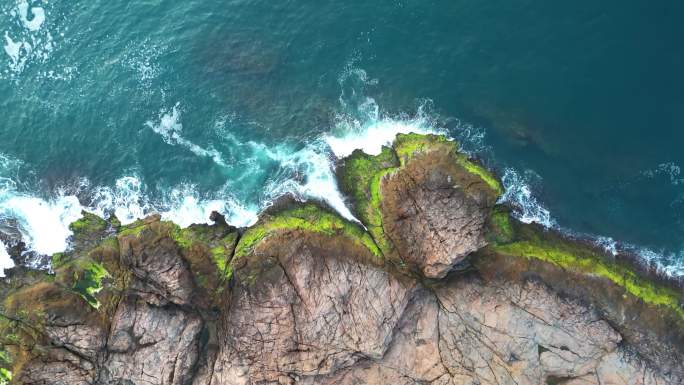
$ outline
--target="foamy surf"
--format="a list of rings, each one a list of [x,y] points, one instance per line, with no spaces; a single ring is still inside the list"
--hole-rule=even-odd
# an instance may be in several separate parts
[[[23,238],[30,250],[44,255],[64,251],[68,246],[69,224],[80,218],[82,209],[104,217],[114,214],[124,225],[153,213],[160,213],[163,219],[172,221],[183,227],[196,223],[208,223],[211,212],[216,211],[225,215],[229,223],[238,226],[250,226],[257,221],[259,213],[282,195],[289,194],[303,201],[312,199],[325,202],[347,220],[357,221],[338,187],[334,172],[336,160],[349,154],[357,147],[370,154],[380,153],[382,145],[389,145],[398,133],[436,133],[441,131],[430,126],[420,113],[412,118],[397,119],[389,118],[376,118],[361,125],[340,119],[335,129],[336,135],[325,134],[298,149],[283,145],[272,147],[256,142],[239,143],[251,147],[256,166],[265,161],[278,165],[278,171],[263,185],[261,198],[250,201],[241,200],[230,194],[228,186],[212,194],[201,194],[193,184],[182,184],[156,193],[154,199],[142,180],[136,175],[122,176],[110,187],[91,187],[87,180],[80,180],[81,201],[74,195],[57,194],[51,201],[14,192],[6,193],[0,205],[3,218],[14,219]],[[170,109],[160,111],[157,119],[146,123],[147,127],[158,134],[167,145],[184,147],[198,156],[209,156],[220,167],[231,167],[220,155],[184,138],[180,105],[176,104]]]
[[[17,221],[17,230],[21,233],[22,239],[29,249],[38,253],[48,255],[66,250],[67,244],[67,238],[72,234],[67,226],[81,217],[82,207],[75,196],[67,196],[48,201],[34,197],[18,195],[11,197],[0,204],[0,218],[10,218]]]
[[[6,246],[4,243],[0,242],[0,277],[4,277],[5,275],[4,269],[8,269],[14,267],[14,264],[7,251]]]
[[[340,102],[343,112],[337,116],[331,129],[310,141],[298,146],[287,144],[270,145],[249,140],[239,141],[222,122],[217,130],[218,139],[241,155],[237,160],[215,149],[211,144],[193,142],[186,133],[183,119],[183,109],[180,102],[160,110],[141,125],[158,135],[162,142],[212,161],[232,177],[217,191],[202,191],[190,182],[172,186],[156,186],[152,190],[135,173],[122,176],[111,186],[90,187],[84,178],[78,197],[57,192],[51,199],[36,198],[10,189],[0,195],[0,220],[13,220],[30,250],[43,255],[66,250],[71,233],[67,225],[80,218],[82,209],[104,217],[114,214],[124,225],[154,213],[183,227],[198,223],[210,223],[210,212],[217,211],[224,215],[229,223],[241,227],[253,225],[258,219],[258,215],[279,197],[288,194],[301,201],[312,200],[323,201],[347,220],[357,221],[339,189],[335,175],[336,161],[349,155],[357,149],[371,155],[377,155],[401,133],[442,134],[460,139],[462,149],[473,156],[485,150],[483,130],[460,124],[448,131],[433,120],[429,102],[422,104],[412,116],[383,114],[375,100],[363,94],[363,88],[377,84],[361,70],[349,70],[339,79],[342,90]],[[511,205],[515,217],[525,223],[535,223],[560,229],[548,210],[534,194],[532,173],[506,169],[502,179],[505,190],[499,202]],[[645,249],[638,251],[645,261],[655,261],[661,271],[669,275],[684,275],[684,268],[679,260],[665,256],[656,257],[656,253]],[[594,242],[615,256],[621,248],[609,237],[596,237]],[[679,181],[679,168],[666,163],[653,172],[668,173],[673,180]],[[11,52],[22,49],[21,44],[7,39]],[[242,186],[254,173],[264,175],[263,179],[253,177],[251,185]],[[262,185],[253,186],[255,180]],[[235,185],[245,190],[235,190]]]
[[[523,223],[537,223],[550,228],[556,226],[556,222],[551,216],[550,211],[541,204],[533,193],[530,184],[530,180],[529,176],[520,173],[511,168],[506,168],[502,177],[502,182],[504,189],[504,193],[499,200],[500,203],[506,203],[512,206],[514,216]]]
[[[325,141],[337,158],[343,158],[350,155],[354,151],[358,149],[369,155],[377,155],[381,153],[383,147],[391,144],[394,140],[397,134],[418,133],[424,134],[440,132],[434,128],[426,125],[422,118],[406,121],[399,121],[387,118],[374,122],[359,130],[353,128],[339,136],[329,135],[324,136]]]
[[[104,217],[113,214],[124,224],[128,224],[153,213],[159,213],[164,220],[170,220],[182,227],[200,223],[211,223],[210,218],[211,212],[216,211],[222,213],[230,223],[236,226],[248,226],[256,222],[258,212],[256,208],[249,208],[238,203],[234,197],[224,193],[219,193],[215,198],[207,198],[201,196],[194,185],[184,184],[162,191],[161,196],[154,199],[150,197],[143,182],[136,176],[125,176],[117,180],[114,187],[98,187],[94,189],[91,202],[82,209]]]

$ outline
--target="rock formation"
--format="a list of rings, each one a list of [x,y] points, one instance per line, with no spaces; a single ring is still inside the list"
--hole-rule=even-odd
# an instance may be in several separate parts
[[[153,216],[123,227],[115,218],[104,220],[88,213],[73,225],[72,251],[52,256],[52,273],[16,267],[0,285],[0,383],[47,385],[92,385],[385,384],[544,384],[553,385],[684,384],[684,312],[680,287],[648,275],[621,256],[612,257],[585,243],[513,219],[506,208],[495,203],[502,190],[498,180],[441,136],[399,135],[394,144],[375,157],[357,151],[339,164],[338,179],[362,225],[344,220],[321,204],[284,201],[262,214],[257,224],[244,230],[231,227],[217,214],[214,225],[194,225],[184,229]]]

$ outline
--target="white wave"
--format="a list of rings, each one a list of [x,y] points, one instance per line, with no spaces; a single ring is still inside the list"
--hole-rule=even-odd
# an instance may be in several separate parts
[[[17,220],[19,230],[25,243],[29,249],[41,254],[51,254],[63,251],[67,248],[67,238],[72,234],[67,226],[81,217],[82,207],[75,196],[62,196],[49,201],[30,196],[16,195],[0,203],[0,216]]]
[[[604,236],[598,236],[594,241],[596,245],[602,248],[605,252],[609,253],[614,256],[618,255],[618,247],[617,243],[613,238]]]
[[[7,31],[5,31],[5,42],[4,49],[6,53],[9,57],[11,62],[10,65],[10,69],[14,72],[21,72],[26,64],[27,58],[31,51],[31,47],[30,43],[21,41],[15,41],[12,39]]]
[[[41,27],[45,21],[45,10],[41,7],[29,7],[28,1],[24,0],[18,0],[17,3],[17,7],[18,15],[23,25],[30,31],[38,31]],[[29,10],[32,15],[29,21]]]
[[[161,47],[155,44],[148,38],[141,42],[132,42],[127,45],[125,49],[125,55],[121,62],[123,66],[136,72],[138,76],[138,80],[144,85],[148,87],[151,85],[151,80],[157,78],[161,72],[160,62],[159,58],[165,52],[165,47]]]
[[[165,142],[170,145],[179,145],[187,149],[196,155],[203,157],[209,157],[217,164],[223,167],[228,167],[227,163],[224,161],[220,152],[212,148],[206,149],[186,139],[182,135],[183,128],[181,121],[180,103],[176,103],[170,110],[163,109],[159,114],[159,122],[148,121],[144,123],[156,133],[160,135]]]
[[[248,227],[253,225],[257,222],[260,209],[258,206],[251,204],[244,204],[233,198],[227,197],[229,198],[225,198],[225,211],[220,212],[226,216],[227,223],[239,227]]]
[[[629,245],[626,248],[640,256],[644,260],[646,264],[655,266],[657,271],[667,276],[676,278],[680,277],[684,277],[684,250],[678,253],[670,253],[663,251],[658,252],[648,248]]]
[[[258,216],[258,209],[254,207],[248,207],[240,203],[235,199],[228,195],[223,195],[219,198],[204,198],[199,195],[193,185],[184,184],[170,190],[163,198],[158,210],[164,219],[172,221],[182,227],[186,227],[192,224],[201,223],[211,223],[210,218],[211,213],[215,211],[225,215],[228,223],[240,227],[253,225],[257,220]]]
[[[106,217],[110,213],[114,213],[121,223],[126,224],[131,223],[136,220],[143,217],[151,211],[150,205],[144,194],[142,181],[135,176],[124,176],[117,180],[113,188],[105,187],[98,187],[94,189],[92,199],[88,209],[102,217]]]
[[[390,145],[398,134],[416,133],[423,134],[446,134],[446,130],[435,126],[424,111],[424,104],[419,107],[414,117],[403,116],[398,118],[392,117],[381,117],[380,109],[374,99],[366,97],[363,103],[356,107],[358,114],[354,116],[342,115],[337,117],[337,124],[332,133],[323,135],[323,139],[328,145],[336,157],[341,158],[348,156],[355,150],[359,149],[370,155],[377,155],[381,153],[383,146]]]
[[[517,219],[525,223],[538,223],[546,227],[553,227],[557,224],[551,216],[549,210],[544,207],[534,196],[527,180],[512,168],[506,168],[502,178],[502,182],[505,190],[504,194],[500,197],[499,202],[509,202],[513,207],[513,212]]]
[[[15,266],[7,251],[6,246],[5,244],[0,241],[0,277],[4,277],[5,276],[4,271],[5,269],[9,269]]]
[[[161,197],[156,200],[150,199],[142,181],[136,176],[124,176],[117,180],[113,188],[107,187],[97,187],[92,194],[92,201],[86,209],[104,218],[113,212],[122,224],[128,224],[153,213],[160,213],[163,219],[172,221],[182,227],[197,223],[210,223],[210,215],[213,210],[225,215],[229,223],[236,226],[249,226],[256,222],[259,210],[255,207],[250,207],[240,203],[233,197],[222,192],[213,198],[201,197],[193,184],[182,184],[163,192]]]
[[[324,139],[334,153],[339,159],[350,155],[354,150],[359,149],[370,155],[377,155],[381,153],[382,147],[391,144],[395,138],[397,134],[418,133],[424,134],[429,133],[438,133],[433,127],[423,126],[421,120],[409,121],[401,121],[389,119],[383,119],[368,126],[360,130],[351,130],[339,136],[329,135],[325,135]]]
[[[301,150],[293,152],[286,148],[278,148],[265,151],[269,156],[278,162],[289,178],[273,183],[267,187],[267,195],[273,198],[289,193],[304,199],[317,199],[325,202],[346,219],[358,222],[349,209],[338,187],[334,172],[334,161],[321,141],[311,143]],[[303,178],[295,178],[300,174]]]

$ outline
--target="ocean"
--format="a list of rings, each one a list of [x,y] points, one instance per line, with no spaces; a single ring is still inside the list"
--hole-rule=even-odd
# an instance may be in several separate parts
[[[358,148],[373,154],[400,132],[442,133],[460,141],[463,150],[479,158],[502,177],[507,191],[502,200],[513,206],[519,219],[590,237],[609,250],[630,249],[672,276],[684,276],[684,133],[684,23],[684,2],[666,0],[655,3],[634,0],[566,3],[520,0],[482,2],[471,0],[316,1],[198,0],[84,1],[0,0],[0,170],[0,232],[20,236],[34,252],[49,254],[68,248],[69,226],[85,209],[102,215],[114,213],[125,223],[155,211],[183,226],[208,221],[211,210],[221,211],[233,225],[248,226],[276,198],[289,192],[300,198],[324,200],[344,217],[354,218],[334,181],[334,161]],[[12,264],[0,244],[0,271]]]

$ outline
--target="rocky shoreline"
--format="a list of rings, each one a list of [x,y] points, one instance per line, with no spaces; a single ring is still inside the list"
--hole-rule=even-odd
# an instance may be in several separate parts
[[[104,219],[88,214],[73,224],[72,251],[51,256],[52,273],[16,267],[0,282],[0,383],[22,384],[201,385],[256,384],[583,384],[684,384],[684,292],[678,284],[642,272],[627,258],[613,257],[590,245],[512,218],[507,208],[496,204],[503,189],[495,176],[457,150],[457,144],[437,135],[400,135],[376,157],[358,151],[340,162],[337,172],[339,183],[361,224],[349,222],[321,204],[283,200],[262,215],[256,225],[245,229],[232,228],[217,214],[214,225],[194,225],[183,229],[154,215],[124,227],[114,218]]]

